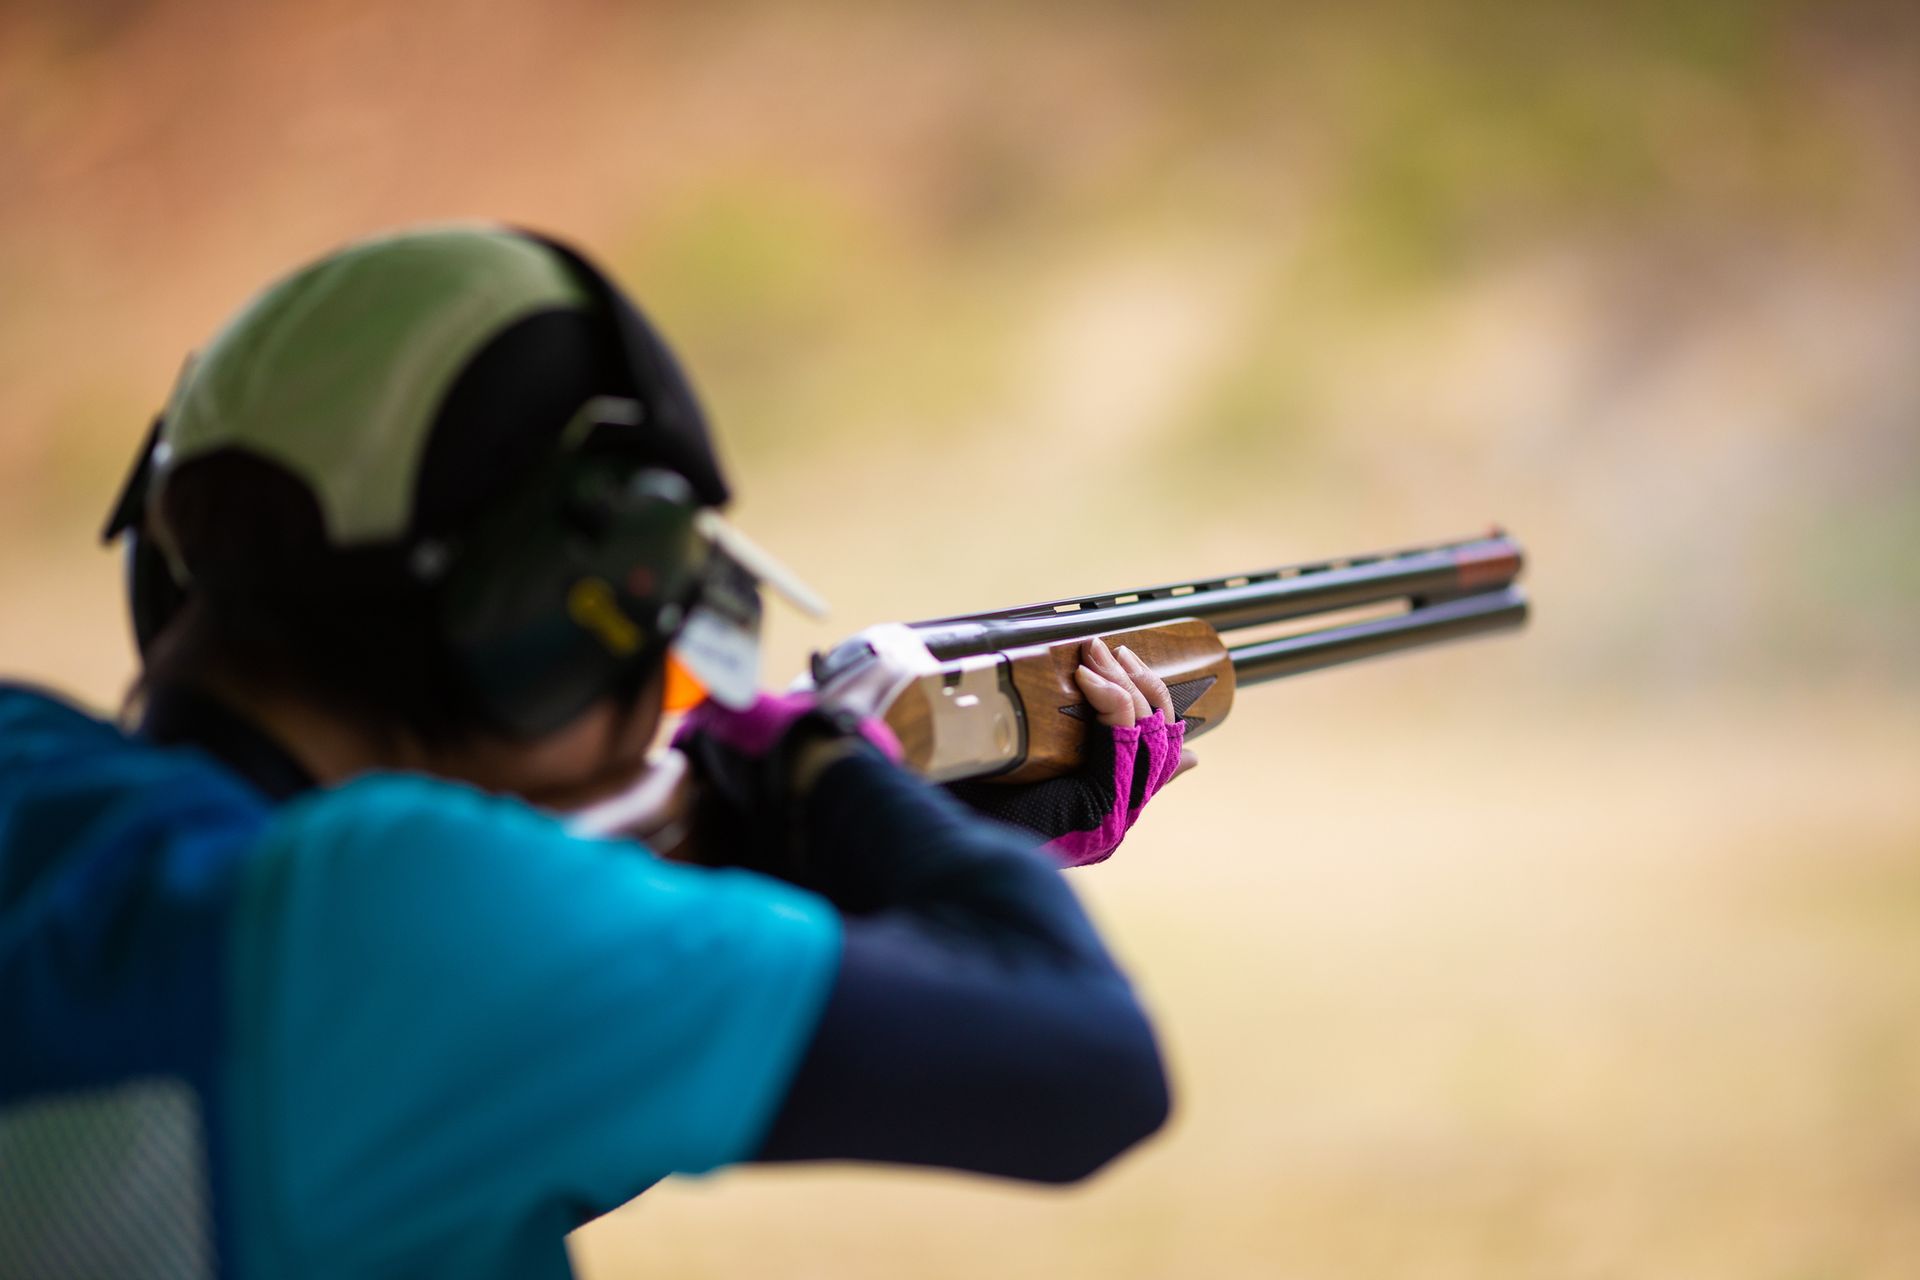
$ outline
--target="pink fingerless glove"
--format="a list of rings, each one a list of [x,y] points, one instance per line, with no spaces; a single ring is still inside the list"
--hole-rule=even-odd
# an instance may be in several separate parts
[[[1065,867],[1084,866],[1103,861],[1115,851],[1150,799],[1170,781],[1180,764],[1185,728],[1184,722],[1170,722],[1157,710],[1153,716],[1132,726],[1109,728],[1113,738],[1112,806],[1093,828],[1069,832],[1051,840],[1043,847]],[[1138,805],[1130,804],[1140,754],[1146,755],[1144,791]]]

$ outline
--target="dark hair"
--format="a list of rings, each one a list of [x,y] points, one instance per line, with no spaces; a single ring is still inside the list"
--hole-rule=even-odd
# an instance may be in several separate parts
[[[412,579],[390,553],[362,556],[329,548],[318,503],[309,488],[279,465],[251,453],[227,450],[191,459],[167,478],[158,511],[182,559],[194,567],[186,601],[151,645],[133,698],[137,701],[169,685],[198,686],[220,677],[258,688],[285,690],[351,717],[373,733],[404,732],[431,746],[466,737],[487,728],[460,695],[440,637],[432,590]]]

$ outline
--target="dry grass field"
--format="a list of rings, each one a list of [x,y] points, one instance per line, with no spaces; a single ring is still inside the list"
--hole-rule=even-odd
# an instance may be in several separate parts
[[[662,1188],[575,1237],[589,1275],[1427,1278],[1685,1277],[1689,1280],[1896,1279],[1920,1267],[1920,820],[1911,795],[1920,767],[1920,719],[1866,703],[1826,702],[1653,714],[1561,700],[1486,706],[1444,698],[1413,713],[1360,693],[1377,667],[1251,695],[1115,862],[1079,876],[1160,1013],[1179,1086],[1178,1116],[1163,1136],[1088,1187],[1050,1194],[890,1170],[746,1173]],[[1500,659],[1489,649],[1421,659],[1429,671]]]
[[[1160,1015],[1180,1094],[1176,1119],[1160,1138],[1087,1187],[1051,1193],[891,1169],[744,1172],[663,1187],[576,1236],[576,1254],[590,1276],[1237,1277],[1528,1280],[1683,1277],[1687,1280],[1892,1280],[1920,1270],[1920,701],[1894,687],[1802,680],[1628,679],[1590,664],[1591,636],[1635,594],[1583,560],[1544,510],[1531,579],[1538,611],[1529,633],[1252,688],[1113,862],[1075,874]],[[1114,588],[1128,548],[1164,579],[1181,553],[1215,571],[1255,565],[1263,525],[1285,530],[1284,515],[1242,508],[1226,532],[1192,512],[1198,546],[1167,556],[1125,520],[1102,525],[1098,495],[1075,508],[1063,563],[1023,564],[1019,531],[983,531],[978,559],[923,534],[894,549],[860,541],[866,506],[912,481],[876,464],[840,511],[811,518],[783,504],[814,481],[772,477],[755,526],[784,532],[845,608],[844,624],[932,612],[937,595],[967,607],[1089,586],[1084,563],[1101,563]],[[936,486],[910,529],[938,528],[967,509],[967,494]],[[1366,547],[1363,511],[1313,549]],[[783,671],[820,635],[775,633]],[[1125,512],[1153,503],[1152,486],[1126,467]],[[1750,659],[1738,640],[1709,651],[1730,666]],[[1667,625],[1706,625],[1706,610],[1682,608]],[[936,568],[933,584],[909,574],[916,552]],[[873,547],[870,559],[826,554],[835,545]]]

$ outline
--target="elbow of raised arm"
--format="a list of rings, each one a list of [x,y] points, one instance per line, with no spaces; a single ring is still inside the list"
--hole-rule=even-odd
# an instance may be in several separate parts
[[[1171,1095],[1164,1062],[1147,1016],[1129,993],[1122,993],[1089,1031],[1076,1053],[1073,1067],[1054,1081],[1056,1125],[1052,1158],[1033,1171],[1033,1180],[1062,1185],[1085,1180],[1158,1131],[1171,1114]]]

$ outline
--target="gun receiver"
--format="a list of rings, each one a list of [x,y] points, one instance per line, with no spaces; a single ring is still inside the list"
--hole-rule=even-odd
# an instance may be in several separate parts
[[[972,777],[1028,783],[1077,768],[1091,714],[1073,678],[1083,642],[1093,637],[1128,646],[1166,682],[1190,739],[1219,726],[1240,687],[1457,638],[1517,628],[1527,619],[1528,599],[1514,583],[1525,562],[1520,544],[1498,531],[1478,539],[1278,568],[1247,574],[1042,602],[1005,609],[874,628],[813,659],[815,682],[823,684],[883,649],[908,658],[918,674],[885,713],[913,768],[940,782]],[[1367,607],[1388,609],[1384,614],[1231,646],[1220,634]]]

